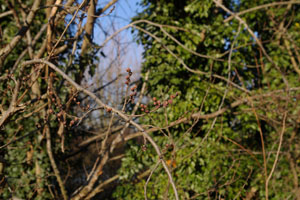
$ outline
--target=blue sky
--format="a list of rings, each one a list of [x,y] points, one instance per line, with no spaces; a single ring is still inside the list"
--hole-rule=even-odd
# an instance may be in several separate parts
[[[115,4],[115,8],[112,13],[107,16],[98,19],[97,24],[94,31],[94,39],[97,44],[101,44],[106,38],[116,31],[124,26],[128,25],[131,21],[132,17],[136,16],[137,12],[141,12],[143,9],[139,6],[140,0],[120,0]],[[142,58],[142,54],[143,48],[137,45],[134,41],[134,35],[131,33],[131,29],[127,29],[120,33],[115,39],[122,47],[126,49],[126,55],[121,62],[125,69],[126,67],[131,66],[137,70],[139,69]],[[118,54],[110,49],[116,46],[116,42],[110,41],[112,42],[107,43],[103,49],[103,53],[107,56],[108,53],[111,57],[113,53]],[[100,1],[99,7],[102,7],[110,1]],[[102,62],[103,60],[103,65],[105,65],[105,59],[101,55]]]
[[[124,96],[125,84],[126,68],[130,67],[134,73],[130,80],[134,81],[140,78],[140,72],[142,57],[143,47],[137,44],[134,40],[134,34],[131,33],[132,29],[126,29],[120,33],[106,44],[99,52],[99,63],[95,74],[92,79],[87,77],[88,84],[95,88],[102,86],[119,76],[124,75],[116,81],[112,85],[105,87],[102,96],[107,97],[107,102],[113,96],[115,101],[122,100],[121,96]],[[101,45],[105,39],[121,28],[129,24],[132,17],[136,16],[137,12],[143,10],[138,4],[140,0],[120,0],[115,4],[115,8],[109,15],[105,16],[111,9],[107,10],[103,17],[98,18],[95,25],[93,40],[96,44]],[[99,1],[97,8],[105,6],[110,0],[108,1]],[[100,54],[101,50],[103,52],[104,56]]]

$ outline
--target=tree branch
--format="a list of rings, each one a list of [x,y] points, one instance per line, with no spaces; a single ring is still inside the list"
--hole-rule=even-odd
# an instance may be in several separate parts
[[[98,105],[102,107],[111,109],[111,111],[115,113],[138,129],[138,130],[142,132],[143,136],[148,140],[155,150],[163,166],[163,167],[167,174],[170,182],[172,186],[176,200],[179,200],[178,193],[174,182],[170,171],[167,165],[163,159],[163,156],[160,150],[160,149],[156,143],[146,131],[138,124],[129,118],[121,111],[113,107],[111,107],[105,104],[93,93],[82,87],[75,82],[67,75],[57,67],[55,65],[48,61],[41,59],[36,59],[28,61],[27,61],[21,64],[24,66],[37,63],[42,63],[47,65],[62,76],[65,79],[80,92],[82,92],[88,95],[93,99],[95,100]],[[88,194],[89,190],[84,190],[89,188],[86,187],[88,186],[84,187],[83,191],[85,191],[84,193]]]

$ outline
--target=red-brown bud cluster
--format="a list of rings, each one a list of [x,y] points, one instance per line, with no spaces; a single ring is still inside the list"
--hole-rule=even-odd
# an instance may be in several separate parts
[[[136,90],[137,86],[135,85],[130,89],[132,93],[130,95],[130,100],[133,105],[134,102],[134,98],[137,94]]]
[[[90,109],[90,105],[88,103],[86,106],[82,105],[80,101],[77,100],[76,96],[75,96],[71,99],[84,111],[88,111]]]
[[[70,127],[74,125],[75,121],[73,120],[71,120],[69,125]]]
[[[89,104],[87,105],[82,107],[82,108],[84,111],[88,111],[90,109],[90,105]]]
[[[57,117],[60,118],[63,114],[63,112],[61,110],[58,114],[57,112]]]
[[[149,113],[149,110],[147,109],[147,105],[142,104],[140,105],[141,109],[142,112]]]
[[[132,92],[136,90],[137,86],[135,84],[131,89]]]
[[[131,81],[130,78],[132,76],[132,72],[130,68],[128,67],[126,70],[126,72],[129,74],[126,76],[126,80],[125,84],[128,85],[129,85],[130,81]]]
[[[74,119],[70,121],[69,126],[70,127],[72,127],[78,120],[78,118],[76,116]]]
[[[161,105],[161,103],[159,99],[158,101],[156,97],[155,97],[153,97],[153,103],[158,109]]]
[[[170,95],[170,99],[172,99],[176,98],[179,94],[178,90],[175,94]]]
[[[64,115],[65,111],[62,110],[56,114],[57,119],[59,122],[63,122],[64,124],[65,120],[66,120]]]
[[[175,92],[177,93],[175,94],[170,95],[170,98],[162,102],[155,97],[152,98],[153,102],[153,104],[157,110],[159,108],[162,106],[165,108],[170,104],[174,103],[173,102],[173,99],[177,97],[179,94],[179,92]],[[141,111],[147,113],[149,113],[150,112],[148,108],[147,110],[147,105],[141,104],[140,107]]]
[[[173,99],[177,97],[179,94],[179,92],[175,92],[177,93],[170,95],[170,98],[168,100],[164,101],[163,106],[163,107],[167,107],[168,105],[173,103]]]

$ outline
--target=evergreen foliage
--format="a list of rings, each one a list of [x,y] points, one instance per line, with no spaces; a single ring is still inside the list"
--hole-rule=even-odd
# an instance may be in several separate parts
[[[268,194],[270,199],[296,199],[298,195],[298,177],[293,172],[299,173],[297,139],[299,131],[299,90],[299,74],[295,67],[299,67],[299,62],[294,68],[292,63],[299,51],[299,31],[300,9],[299,4],[274,5],[254,10],[240,15],[241,19],[246,23],[263,45],[267,56],[244,25],[234,18],[227,20],[231,15],[210,0],[201,1],[143,0],[144,9],[134,20],[148,20],[138,24],[137,41],[145,47],[144,55],[143,72],[151,71],[147,84],[149,104],[153,104],[152,97],[164,100],[179,91],[180,95],[168,106],[150,114],[141,120],[142,123],[164,128],[152,133],[152,137],[163,147],[173,145],[172,149],[165,148],[164,158],[169,161],[173,176],[181,199],[241,199],[252,196],[256,199],[266,199],[266,180],[270,174],[275,161],[281,134],[284,134],[278,162],[268,184]],[[120,171],[124,177],[132,178],[137,172],[148,168],[153,169],[157,158],[151,148],[142,153],[130,143],[130,149],[123,161],[123,165]],[[148,185],[148,199],[175,199],[167,177],[161,167],[156,169]],[[144,199],[144,180],[136,184],[126,184],[119,186],[114,194],[117,199]],[[222,5],[236,13],[265,4],[277,2],[264,0],[250,1],[245,0],[230,1],[225,0]],[[220,115],[206,119],[193,117],[193,113],[208,114],[217,112],[225,108],[227,110]],[[173,122],[184,117],[190,118],[183,124],[167,127]],[[233,106],[234,102],[245,101],[238,106]],[[261,133],[264,141],[264,150],[262,148]],[[266,161],[264,161],[263,152],[265,151]],[[267,166],[265,175],[264,162]],[[132,162],[132,156],[136,162]],[[283,133],[283,123],[285,128]]]

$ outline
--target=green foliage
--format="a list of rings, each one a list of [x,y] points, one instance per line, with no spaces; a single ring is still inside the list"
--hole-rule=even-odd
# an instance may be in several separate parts
[[[260,131],[262,131],[267,152],[274,152],[278,147],[278,141],[284,111],[289,112],[299,112],[299,107],[292,99],[297,92],[286,96],[291,104],[286,107],[286,102],[277,97],[270,95],[276,90],[286,88],[282,73],[288,81],[290,88],[299,86],[299,76],[291,66],[291,57],[282,41],[292,37],[295,46],[299,47],[299,26],[299,5],[293,5],[289,9],[285,6],[275,6],[271,8],[255,10],[242,15],[243,19],[261,40],[268,54],[274,62],[280,68],[281,72],[268,60],[247,30],[234,19],[224,24],[224,19],[230,16],[220,8],[216,7],[212,1],[164,1],[143,0],[144,11],[132,20],[145,19],[162,25],[161,27],[146,23],[137,24],[139,27],[148,31],[160,40],[151,37],[143,31],[138,32],[139,41],[145,48],[144,55],[143,72],[150,70],[150,76],[147,84],[149,96],[163,100],[168,99],[170,95],[180,91],[180,96],[174,100],[173,104],[167,108],[161,108],[139,121],[159,127],[165,127],[169,124],[183,117],[188,117],[194,112],[205,114],[217,112],[221,103],[225,92],[224,108],[239,99],[248,98],[249,95],[234,87],[229,88],[226,82],[217,78],[214,74],[228,78],[228,57],[231,46],[236,39],[232,53],[230,73],[232,82],[251,91],[250,96],[266,95],[257,99],[253,99],[247,103],[230,109],[216,119],[193,121],[156,132],[151,134],[163,150],[165,145],[171,143],[175,145],[174,151],[164,154],[164,160],[174,159],[176,164],[171,170],[181,199],[195,198],[200,199],[216,199],[220,198],[229,199],[241,199],[249,195],[251,188],[258,192],[253,195],[258,199],[265,199],[265,179]],[[124,183],[118,186],[114,194],[116,199],[144,199],[143,191],[144,179],[134,184],[130,184],[134,171],[137,175],[142,173],[141,169],[152,169],[157,160],[155,154],[151,149],[141,154],[140,144],[131,144],[120,170]],[[292,159],[284,156],[279,162],[269,185],[269,199],[295,198],[296,194],[292,192],[293,184],[289,162],[296,162]],[[148,185],[148,191],[149,199],[162,199],[167,195],[170,199],[174,199],[170,186],[167,182],[167,177],[163,169],[159,168],[154,173]],[[236,12],[242,11],[253,7],[275,1],[223,1],[226,7]],[[275,159],[275,153],[268,154],[267,167],[267,172],[270,173]],[[208,72],[209,75],[201,75],[189,72],[179,60],[180,58],[190,69]],[[284,141],[290,138],[291,134],[298,131],[295,125],[290,124],[290,129],[286,131]],[[287,33],[280,36],[276,31],[281,22],[285,24]],[[281,150],[287,151],[295,144],[284,144]],[[195,55],[191,51],[210,56],[215,60]],[[173,52],[178,58],[174,57],[166,48]],[[259,117],[259,127],[255,114]],[[149,162],[149,154],[154,160]],[[261,152],[254,155],[248,152]]]

